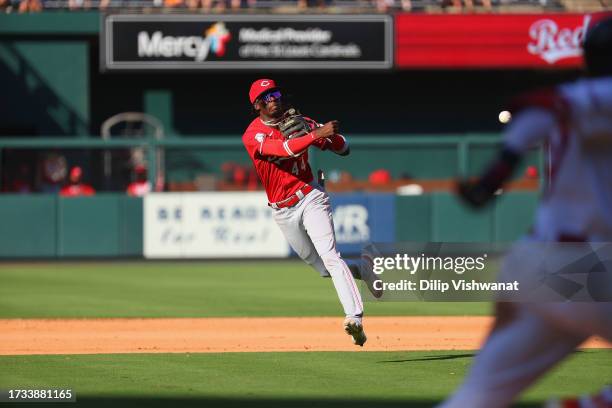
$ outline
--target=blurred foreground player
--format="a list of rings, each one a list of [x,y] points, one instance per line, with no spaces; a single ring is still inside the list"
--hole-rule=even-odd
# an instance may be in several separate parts
[[[532,234],[507,255],[501,274],[504,278],[536,272],[542,256],[530,248],[541,248],[538,243],[562,242],[585,243],[612,243],[612,19],[608,18],[593,27],[587,34],[584,46],[584,55],[589,77],[574,83],[561,86],[551,91],[532,94],[520,99],[517,113],[504,137],[504,147],[498,159],[478,181],[459,185],[460,196],[476,208],[486,203],[510,176],[519,159],[529,147],[545,142],[550,145],[551,169],[548,189],[538,209]],[[583,303],[519,303],[497,302],[494,327],[474,362],[462,386],[440,407],[447,408],[507,407],[525,389],[592,335],[599,335],[612,342],[612,303],[599,302]],[[603,392],[595,398],[561,402],[558,407],[612,407],[612,394]],[[598,289],[606,300],[612,296],[612,281],[608,268]],[[563,259],[573,247],[558,244],[558,256]]]
[[[308,147],[314,146],[322,150],[329,150],[341,156],[349,154],[348,142],[339,133],[339,123],[334,120],[321,125],[309,118],[302,116],[294,109],[289,107],[281,91],[272,79],[259,79],[252,84],[249,94],[250,102],[258,115],[247,128],[243,136],[243,142],[266,192],[276,222],[291,246],[301,259],[318,271],[322,277],[331,277],[345,314],[344,329],[352,337],[355,344],[361,346],[367,341],[362,325],[363,303],[353,275],[360,276],[357,266],[349,267],[336,248],[336,242],[329,197],[322,187],[313,181],[313,176],[308,159]]]

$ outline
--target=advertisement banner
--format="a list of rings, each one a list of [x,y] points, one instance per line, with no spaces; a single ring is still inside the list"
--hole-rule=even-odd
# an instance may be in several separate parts
[[[268,69],[388,69],[392,67],[393,45],[393,33],[392,18],[386,15],[170,15],[153,14],[149,15],[106,15],[102,23],[101,38],[101,70],[151,70]]]
[[[217,192],[213,193],[156,193],[146,195],[144,199],[144,257],[149,258],[251,258],[288,257],[289,247],[284,237],[272,218],[272,210],[266,206],[267,200],[264,192]]]
[[[272,209],[266,206],[267,199],[264,192],[211,192],[207,193],[154,193],[144,196],[143,229],[145,258],[284,258],[290,255],[290,247],[272,216]],[[372,242],[393,242],[395,238],[395,196],[391,194],[336,194],[331,196],[334,225],[338,248],[343,255],[359,255],[364,247]]]
[[[334,224],[338,250],[344,255],[359,255],[364,247],[374,241],[379,242],[395,242],[395,194],[356,194],[332,194],[331,198]]]
[[[505,14],[428,15],[404,14],[397,15],[395,20],[396,34],[396,67],[401,68],[443,68],[447,69],[464,68],[498,68],[502,69],[517,68],[580,68],[582,64],[582,42],[587,28],[609,13],[581,14],[573,13],[545,14]]]

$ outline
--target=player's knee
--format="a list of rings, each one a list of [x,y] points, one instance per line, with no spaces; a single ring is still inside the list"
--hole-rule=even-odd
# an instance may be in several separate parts
[[[320,257],[316,253],[315,256],[310,258],[306,262],[314,269],[318,272],[319,272],[320,276],[324,278],[328,278],[331,276],[327,270],[327,269],[324,263]]]
[[[322,259],[324,264],[328,270],[332,270],[341,267],[341,263],[343,262],[340,256],[339,252],[333,250],[321,255],[321,259]]]
[[[306,263],[312,266],[312,265],[316,264],[316,263],[318,259],[319,258],[317,253],[313,251],[311,251],[309,252],[304,254],[304,256],[300,256]]]
[[[326,278],[331,277],[324,263],[316,251],[305,250],[297,255],[307,264],[319,273],[321,277]]]

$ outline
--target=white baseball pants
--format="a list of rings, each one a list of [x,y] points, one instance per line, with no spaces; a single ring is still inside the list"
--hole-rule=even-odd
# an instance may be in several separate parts
[[[360,319],[363,314],[363,303],[355,281],[347,265],[336,248],[336,242],[329,195],[318,186],[313,185],[314,189],[294,206],[274,210],[274,218],[287,240],[298,256],[320,273],[322,277],[331,276],[336,291],[346,316]]]

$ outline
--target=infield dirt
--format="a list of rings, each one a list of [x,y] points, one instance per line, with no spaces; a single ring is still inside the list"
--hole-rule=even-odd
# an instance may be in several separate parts
[[[0,345],[0,355],[66,354],[147,353],[187,353],[314,351],[362,351],[435,350],[473,350],[478,349],[492,321],[491,317],[473,316],[460,317],[452,316],[430,316],[426,317],[370,317],[364,320],[368,341],[363,348],[354,346],[342,329],[342,318],[326,317],[256,318],[223,318],[77,319],[0,319],[0,332],[3,336]],[[610,344],[601,339],[593,338],[581,346],[585,348],[611,348]]]

